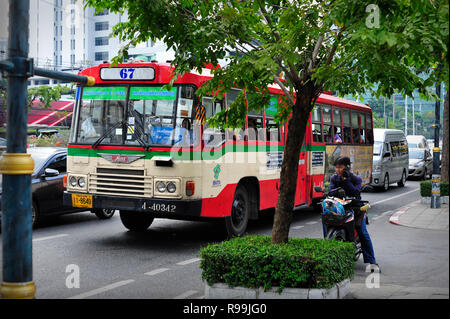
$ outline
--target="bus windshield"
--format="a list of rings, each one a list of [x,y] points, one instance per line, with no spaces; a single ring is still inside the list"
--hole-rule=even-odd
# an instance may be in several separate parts
[[[83,89],[82,98],[79,104],[80,108],[78,126],[75,137],[77,143],[101,144],[140,145],[146,146],[151,145],[171,145],[176,144],[193,145],[193,137],[192,118],[195,88],[191,86],[175,86],[170,90],[163,89],[163,86],[133,86],[129,88],[124,86],[112,86],[110,87],[87,87]]]

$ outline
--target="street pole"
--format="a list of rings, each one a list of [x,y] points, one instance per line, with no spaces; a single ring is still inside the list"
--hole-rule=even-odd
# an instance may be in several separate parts
[[[407,95],[405,98],[405,136],[409,135],[408,134],[408,130],[407,126],[408,128],[407,112]]]
[[[414,98],[412,101],[412,121],[413,131],[412,135],[415,135],[415,113],[414,102]]]
[[[437,99],[435,105],[435,123],[433,126],[435,130],[434,142],[433,155],[433,166],[432,183],[431,204],[431,208],[441,208],[440,201],[440,156],[439,139],[440,117],[440,106],[441,90],[440,81],[436,86],[436,91]],[[439,75],[442,68],[442,63],[437,67],[440,68]]]
[[[387,120],[386,111],[385,104],[386,100],[384,96],[383,103],[383,114],[385,129],[387,129]]]
[[[37,68],[33,70],[33,59],[28,59],[29,5],[29,0],[9,0],[9,49],[7,61],[0,61],[0,70],[6,71],[8,80],[7,107],[7,150],[0,159],[0,172],[3,182],[1,228],[2,226],[3,280],[0,287],[0,297],[7,299],[32,299],[35,295],[36,288],[32,278],[32,211],[31,178],[34,167],[34,161],[27,152],[27,79],[35,74],[58,79],[62,79],[89,85],[93,85],[95,81],[93,78],[45,70]]]
[[[26,153],[27,143],[27,78],[30,74],[27,61],[29,47],[28,43],[29,21],[29,0],[9,0],[9,65],[13,67],[8,73],[7,116],[7,150],[0,164],[0,170],[3,175],[2,218],[1,224],[3,241],[3,280],[0,293],[3,298],[33,298],[36,289],[32,277],[32,240],[31,179],[34,163],[30,155]]]

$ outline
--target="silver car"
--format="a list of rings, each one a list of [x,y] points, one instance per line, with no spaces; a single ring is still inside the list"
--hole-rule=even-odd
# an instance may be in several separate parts
[[[422,179],[431,178],[432,173],[433,169],[433,157],[428,149],[420,148],[409,148],[409,164],[408,177],[417,177]]]

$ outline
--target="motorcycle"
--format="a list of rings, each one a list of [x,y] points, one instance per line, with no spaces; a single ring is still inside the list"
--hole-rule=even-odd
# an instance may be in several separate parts
[[[322,213],[322,222],[326,228],[326,239],[339,240],[347,242],[353,242],[356,248],[355,261],[358,260],[362,252],[361,243],[356,228],[356,218],[366,218],[366,222],[368,225],[368,219],[366,213],[370,206],[368,201],[364,201],[353,197],[347,197],[344,190],[339,187],[335,189],[331,190],[327,193],[324,192],[321,187],[316,186],[314,191],[324,193],[321,203]],[[337,196],[330,196],[334,193],[337,193]]]

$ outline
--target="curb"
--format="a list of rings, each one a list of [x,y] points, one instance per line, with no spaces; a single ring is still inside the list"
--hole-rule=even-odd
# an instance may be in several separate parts
[[[400,220],[400,216],[406,212],[407,210],[411,208],[411,206],[407,206],[398,210],[390,217],[389,222],[392,224],[403,226],[405,225],[401,223],[400,224],[399,218]]]

